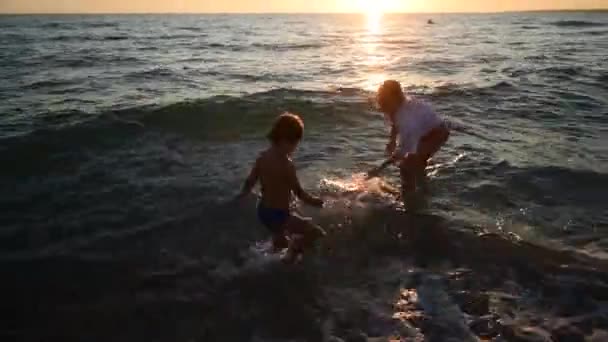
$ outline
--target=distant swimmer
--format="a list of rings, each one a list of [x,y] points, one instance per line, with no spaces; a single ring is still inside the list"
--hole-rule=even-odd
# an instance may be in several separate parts
[[[378,105],[390,124],[390,133],[389,140],[386,146],[386,154],[390,157],[383,165],[369,173],[373,176],[392,163],[399,163],[402,192],[403,201],[407,201],[408,195],[415,192],[417,184],[423,184],[426,179],[426,167],[430,158],[447,142],[450,132],[447,123],[436,113],[428,103],[422,101],[404,94],[400,83],[394,80],[387,80],[379,88],[377,96]],[[397,137],[399,137],[399,146],[397,149]]]
[[[257,207],[258,218],[272,234],[273,248],[275,252],[288,248],[284,261],[291,263],[295,261],[319,238],[325,235],[323,229],[313,224],[308,220],[291,213],[290,208],[293,193],[304,202],[312,206],[323,207],[323,201],[303,190],[297,177],[295,167],[290,157],[297,147],[303,135],[304,124],[300,117],[293,114],[285,113],[278,117],[267,137],[271,145],[264,151],[260,153],[247,178],[237,199],[241,199],[247,196],[258,181],[260,182],[262,195]]]

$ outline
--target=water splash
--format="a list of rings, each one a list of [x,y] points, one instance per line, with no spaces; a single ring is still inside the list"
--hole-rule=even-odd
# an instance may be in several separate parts
[[[354,204],[363,207],[373,204],[395,204],[400,192],[387,182],[379,178],[367,179],[365,173],[354,173],[350,177],[340,178],[323,178],[320,182],[320,188],[331,197],[333,197],[333,202],[345,202]]]
[[[460,161],[464,159],[467,155],[465,152],[461,152],[463,153],[460,153],[454,158],[450,161],[443,163],[435,163],[428,166],[427,166],[426,170],[427,172],[427,176],[432,178],[437,176],[440,171],[441,170],[455,167]]]

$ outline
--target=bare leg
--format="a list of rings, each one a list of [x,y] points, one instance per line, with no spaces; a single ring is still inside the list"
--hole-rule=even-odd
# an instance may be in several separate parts
[[[419,172],[418,157],[414,154],[408,154],[403,160],[400,165],[401,183],[401,195],[403,203],[406,208],[410,210],[415,209],[416,199],[416,179]]]
[[[287,229],[293,236],[292,243],[290,244],[288,254],[285,261],[294,261],[297,256],[303,254],[305,251],[313,246],[315,241],[326,234],[324,230],[310,221],[297,215],[292,215],[287,223]]]
[[[420,187],[423,192],[427,190],[427,177],[426,168],[428,164],[428,160],[424,160],[422,156],[418,162],[418,164],[416,168],[416,182],[418,187]]]
[[[444,126],[436,128],[432,131],[419,142],[418,148],[416,153],[419,157],[419,165],[417,169],[416,180],[423,188],[426,184],[426,167],[430,158],[439,151],[439,150],[445,143],[448,139],[451,132]]]
[[[416,158],[415,154],[410,153],[401,161],[400,165],[401,187],[402,191],[402,195],[416,191],[416,175],[417,165]]]

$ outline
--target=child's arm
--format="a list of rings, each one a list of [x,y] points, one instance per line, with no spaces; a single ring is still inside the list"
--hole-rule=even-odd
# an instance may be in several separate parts
[[[257,182],[259,176],[258,171],[258,161],[256,160],[249,174],[242,187],[241,192],[237,195],[236,199],[239,200],[251,193],[251,191]]]
[[[386,146],[386,147],[385,151],[387,156],[392,156],[394,152],[396,147],[397,129],[395,124],[391,124],[391,126],[389,136],[389,140]]]
[[[323,200],[317,197],[311,195],[302,188],[296,173],[295,166],[290,162],[288,166],[288,173],[291,185],[291,189],[299,199],[312,206],[319,207],[323,207]]]
[[[395,163],[396,158],[397,160],[396,154],[394,154],[386,160],[379,166],[374,168],[368,172],[367,173],[366,180],[368,180],[379,176],[381,172],[385,169],[390,165],[394,163]]]

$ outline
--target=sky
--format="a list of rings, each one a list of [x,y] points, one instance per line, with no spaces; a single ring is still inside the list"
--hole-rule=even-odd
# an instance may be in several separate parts
[[[492,12],[549,9],[586,9],[597,8],[608,9],[608,0],[0,0],[0,13],[119,13],[216,12],[324,12]]]

